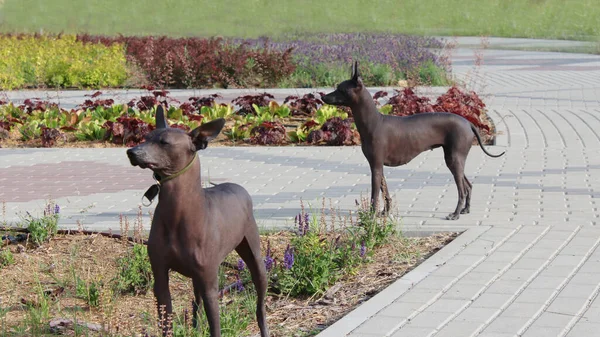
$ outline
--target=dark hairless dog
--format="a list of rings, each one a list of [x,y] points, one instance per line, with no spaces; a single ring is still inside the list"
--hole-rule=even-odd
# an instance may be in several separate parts
[[[218,295],[218,268],[226,256],[235,249],[248,267],[257,292],[257,319],[262,337],[269,336],[266,322],[265,299],[267,284],[266,270],[261,257],[259,232],[254,218],[251,197],[245,189],[237,184],[225,183],[208,188],[201,188],[200,163],[197,157],[197,151],[206,148],[208,142],[219,134],[225,122],[222,118],[204,124],[189,133],[179,129],[168,127],[163,107],[158,105],[156,115],[156,129],[146,136],[145,142],[126,151],[132,165],[151,169],[158,183],[146,193],[150,200],[159,192],[159,200],[152,222],[148,244],[148,252],[154,278],[154,291],[159,307],[159,317],[163,323],[163,335],[167,335],[171,327],[167,316],[172,315],[171,297],[169,289],[169,271],[173,270],[192,279],[195,298],[193,309],[193,322],[196,327],[198,307],[203,300],[211,336],[221,336],[220,327]]]
[[[328,104],[346,106],[351,108],[356,126],[360,135],[362,150],[371,168],[371,202],[373,209],[377,211],[379,192],[381,188],[385,201],[384,213],[388,213],[391,206],[391,199],[383,173],[383,166],[395,167],[408,163],[419,154],[424,151],[442,147],[446,164],[453,176],[458,190],[458,203],[454,212],[448,215],[446,219],[457,220],[459,216],[470,212],[470,204],[472,185],[464,174],[465,162],[475,136],[485,154],[492,157],[501,157],[504,153],[493,155],[486,151],[482,144],[477,128],[463,117],[450,113],[424,113],[404,117],[383,115],[378,111],[370,94],[363,84],[359,74],[358,62],[355,62],[352,69],[352,78],[339,84],[336,90],[322,97],[323,101]]]

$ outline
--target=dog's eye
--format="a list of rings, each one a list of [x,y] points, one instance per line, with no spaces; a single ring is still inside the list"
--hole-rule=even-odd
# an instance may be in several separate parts
[[[170,143],[165,139],[160,139],[160,143],[164,145],[168,145]]]

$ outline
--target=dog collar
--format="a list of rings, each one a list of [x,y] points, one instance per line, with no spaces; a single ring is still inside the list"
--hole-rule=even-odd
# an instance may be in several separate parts
[[[156,183],[149,188],[144,194],[142,198],[142,204],[147,207],[151,205],[154,199],[160,191],[160,186],[166,182],[175,178],[181,175],[191,168],[193,164],[197,158],[197,152],[196,152],[193,159],[188,163],[186,167],[172,175],[164,177],[160,177],[157,173],[153,173],[153,178],[155,179]],[[147,205],[143,202],[145,197],[149,202]]]
[[[157,173],[153,173],[153,177],[157,182],[157,184],[164,184],[164,183],[177,177],[189,170],[197,158],[197,152],[196,152],[193,159],[188,163],[186,167],[172,175],[164,177],[160,177]]]

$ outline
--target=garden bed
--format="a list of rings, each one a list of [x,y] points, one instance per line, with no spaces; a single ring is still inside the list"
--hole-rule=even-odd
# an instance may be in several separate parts
[[[3,240],[0,253],[0,334],[41,336],[52,332],[73,335],[75,328],[77,334],[110,336],[157,335],[157,314],[151,288],[152,280],[143,239],[141,218],[136,220],[132,234],[127,219],[121,219],[121,233],[130,233],[131,237],[113,237],[108,233],[75,232],[68,234],[56,234],[60,208],[50,204],[39,219],[29,215],[21,225],[20,234],[6,228],[0,230]],[[374,218],[360,207],[356,223],[349,217],[322,213],[313,216],[303,212],[296,218],[296,230],[261,234],[263,258],[269,274],[269,292],[267,298],[267,317],[272,336],[313,336],[383,289],[454,239],[458,233],[442,233],[424,237],[405,237],[396,232],[394,223],[388,219]],[[250,336],[258,332],[254,314],[256,297],[247,269],[236,254],[232,253],[226,259],[219,271],[221,323],[224,336]],[[174,336],[204,336],[208,333],[205,318],[200,318],[202,334],[196,334],[190,326],[193,296],[191,280],[172,272],[170,285],[174,306]]]
[[[157,333],[148,322],[156,319],[154,298],[151,292],[141,295],[126,295],[110,298],[108,287],[100,289],[99,299],[102,303],[92,307],[81,294],[77,295],[77,276],[87,287],[94,279],[105,283],[114,278],[118,270],[117,259],[126,255],[133,247],[129,244],[124,244],[119,240],[96,235],[62,235],[56,237],[49,243],[40,248],[28,248],[20,252],[16,246],[3,248],[13,250],[14,264],[0,268],[0,274],[3,281],[0,286],[0,333],[4,334],[12,331],[18,336],[20,331],[29,336],[44,335],[48,330],[35,332],[35,326],[46,327],[52,319],[62,318],[103,325],[113,333],[118,330],[125,337],[148,330]],[[454,238],[455,234],[438,234],[420,238],[395,238],[374,253],[369,264],[337,282],[326,294],[310,298],[296,298],[270,293],[267,299],[267,314],[272,336],[310,336],[330,325],[409,271]],[[190,315],[193,296],[191,281],[173,272],[171,279],[171,290],[174,301],[174,310],[181,319],[186,311]],[[255,303],[250,302],[243,305],[244,324],[248,325],[242,335],[249,336],[259,332],[253,314]],[[272,233],[263,237],[263,247],[269,239],[275,250],[283,251],[290,233]],[[221,300],[221,310],[227,311],[241,302],[227,294]],[[33,321],[43,306],[47,306],[48,314]],[[253,285],[247,285],[248,292],[253,293]],[[48,299],[40,298],[42,293],[47,294]],[[235,294],[251,298],[250,294]],[[223,327],[232,328],[226,322]]]
[[[360,144],[360,139],[352,118],[352,110],[323,104],[320,98],[323,93],[309,93],[302,96],[289,96],[279,103],[268,93],[241,96],[228,103],[217,103],[221,98],[218,94],[202,97],[191,97],[183,102],[170,97],[168,91],[148,88],[148,94],[132,100],[126,104],[116,104],[112,98],[105,97],[101,92],[96,92],[74,109],[66,110],[51,102],[27,98],[23,104],[15,105],[9,102],[0,102],[0,147],[87,147],[132,146],[142,142],[145,135],[154,129],[154,112],[157,104],[163,104],[167,109],[167,116],[172,127],[176,127],[188,131],[205,122],[219,118],[226,118],[226,125],[221,135],[213,143],[218,146],[245,145],[320,145],[339,146]],[[486,106],[476,94],[454,86],[434,100],[417,94],[410,88],[403,88],[392,93],[381,91],[374,94],[373,98],[382,113],[401,116],[438,111],[455,113],[467,119],[477,127],[485,143],[492,143],[494,138],[494,127],[486,112]]]

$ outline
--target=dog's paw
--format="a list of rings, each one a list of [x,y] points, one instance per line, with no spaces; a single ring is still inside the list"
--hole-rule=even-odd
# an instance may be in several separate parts
[[[455,220],[459,219],[459,214],[452,213],[447,216],[446,217],[447,220]]]
[[[463,208],[460,213],[463,214],[468,214],[470,213],[470,209],[468,208]]]

